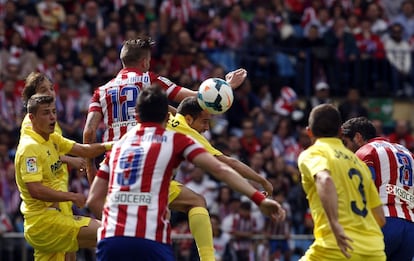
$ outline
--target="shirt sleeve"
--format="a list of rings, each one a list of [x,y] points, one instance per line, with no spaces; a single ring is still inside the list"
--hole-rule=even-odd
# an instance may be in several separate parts
[[[40,159],[37,146],[35,144],[26,146],[19,159],[19,165],[18,163],[19,172],[21,175],[22,180],[26,183],[31,182],[38,182],[42,181],[43,177],[42,172],[43,174],[43,159]]]

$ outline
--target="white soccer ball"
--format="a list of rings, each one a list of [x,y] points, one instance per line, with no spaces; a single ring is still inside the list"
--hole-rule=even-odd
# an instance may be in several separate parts
[[[202,82],[199,88],[197,98],[198,102],[202,109],[212,114],[221,114],[227,111],[231,106],[234,100],[233,91],[231,87],[225,80],[218,78],[209,78]]]

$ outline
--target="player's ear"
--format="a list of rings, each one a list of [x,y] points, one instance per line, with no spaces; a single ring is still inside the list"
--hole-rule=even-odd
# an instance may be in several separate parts
[[[33,113],[28,113],[29,118],[31,121],[34,117]]]
[[[313,138],[313,134],[309,126],[306,127],[306,132],[309,138]]]
[[[191,125],[194,121],[193,117],[190,115],[188,114],[184,116],[186,121],[188,125]]]

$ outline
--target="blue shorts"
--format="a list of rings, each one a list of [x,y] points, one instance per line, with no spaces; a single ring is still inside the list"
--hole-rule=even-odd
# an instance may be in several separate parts
[[[387,261],[411,261],[414,256],[414,249],[413,245],[414,239],[414,223],[403,219],[392,217],[386,217],[386,223],[382,230],[384,235],[385,249]]]
[[[100,240],[97,245],[96,256],[97,261],[119,260],[126,261],[133,261],[137,260],[144,261],[175,261],[174,253],[171,245],[160,243],[155,241],[142,238],[128,237],[111,237]]]

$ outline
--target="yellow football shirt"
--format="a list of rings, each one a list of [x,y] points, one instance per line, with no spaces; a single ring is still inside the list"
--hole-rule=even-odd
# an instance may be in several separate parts
[[[60,180],[61,180],[61,186],[60,190],[66,192],[68,191],[69,181],[69,172],[68,167],[66,163],[63,163],[62,165],[64,173],[65,173]],[[22,136],[26,134],[28,130],[32,130],[32,124],[28,114],[26,114],[22,122],[20,131],[20,135]],[[72,202],[59,202],[59,207],[64,214],[72,215],[73,214],[72,207]],[[56,123],[55,126],[55,133],[62,135],[62,131],[58,123]],[[59,155],[63,155],[65,154],[60,153]]]
[[[214,148],[206,138],[197,131],[190,127],[187,123],[184,116],[178,113],[174,116],[170,115],[169,118],[167,125],[167,130],[171,130],[180,133],[184,134],[192,138],[197,142],[203,146],[211,155],[216,156],[220,156],[224,154],[220,151]]]
[[[371,177],[368,167],[349,150],[344,146],[340,139],[334,138],[320,138],[310,147],[299,155],[298,161],[299,169],[301,173],[302,181],[302,185],[306,193],[314,222],[314,232],[315,240],[310,249],[310,252],[314,251],[317,256],[323,257],[327,260],[339,259],[344,258],[337,245],[334,235],[331,231],[329,223],[316,190],[314,176],[319,172],[325,170],[329,171],[335,185],[338,196],[338,214],[339,222],[343,227],[346,233],[354,242],[351,243],[355,253],[364,255],[379,256],[384,255],[384,246],[383,235],[370,209],[380,206],[381,202],[377,191]]]
[[[15,158],[16,176],[16,181],[23,201],[21,207],[21,212],[25,215],[35,214],[45,211],[43,210],[53,204],[50,202],[46,202],[32,198],[26,186],[25,182],[40,182],[44,185],[52,189],[62,191],[62,185],[61,180],[65,178],[66,173],[59,158],[60,153],[66,154],[71,150],[75,142],[65,138],[58,134],[54,133],[50,135],[49,140],[45,140],[37,133],[30,129],[26,129],[25,134],[21,136],[17,149]]]

